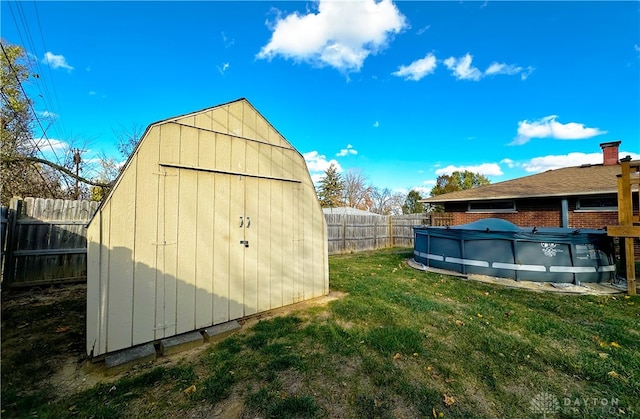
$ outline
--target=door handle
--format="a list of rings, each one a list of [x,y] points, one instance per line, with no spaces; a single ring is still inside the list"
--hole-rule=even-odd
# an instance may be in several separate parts
[[[240,244],[243,244],[245,247],[246,248],[250,247],[249,246],[249,242],[246,240],[242,240],[241,239]]]
[[[250,216],[249,218],[248,216],[246,217],[247,223],[246,228],[250,228],[251,222]]]
[[[240,223],[239,227],[242,228],[244,224],[244,219],[241,215],[239,218],[240,218]]]

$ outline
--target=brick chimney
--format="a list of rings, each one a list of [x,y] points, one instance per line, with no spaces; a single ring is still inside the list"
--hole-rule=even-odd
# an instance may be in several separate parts
[[[600,146],[603,152],[603,165],[607,166],[612,165],[617,165],[619,162],[619,146],[621,143],[621,141],[615,141],[613,142],[601,143]]]

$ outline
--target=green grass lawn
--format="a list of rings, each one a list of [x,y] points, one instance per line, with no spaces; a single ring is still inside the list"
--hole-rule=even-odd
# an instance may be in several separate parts
[[[4,414],[26,417],[208,417],[219,414],[239,417],[284,418],[340,417],[345,418],[428,418],[627,417],[640,417],[640,297],[559,295],[505,288],[412,269],[404,263],[411,255],[409,248],[330,256],[330,288],[346,295],[324,307],[314,307],[262,321],[207,348],[197,359],[189,359],[172,366],[158,366],[158,362],[115,383],[103,384],[60,401],[53,395],[39,403],[15,403]]]

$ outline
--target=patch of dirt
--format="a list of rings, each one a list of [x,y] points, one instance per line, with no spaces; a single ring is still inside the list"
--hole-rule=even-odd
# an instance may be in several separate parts
[[[2,335],[2,393],[10,389],[19,397],[52,388],[58,398],[95,385],[100,379],[92,376],[87,369],[91,369],[85,353],[86,284],[67,284],[65,285],[36,288],[3,290],[1,295],[2,311],[1,331]]]

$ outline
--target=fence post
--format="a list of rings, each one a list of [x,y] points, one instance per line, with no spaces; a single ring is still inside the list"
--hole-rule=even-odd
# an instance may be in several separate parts
[[[15,281],[15,259],[13,253],[17,246],[17,239],[18,241],[16,224],[20,214],[22,206],[22,200],[19,198],[11,198],[7,216],[8,221],[7,224],[7,232],[6,247],[7,251],[5,257],[5,262],[3,278],[3,285],[9,285]]]
[[[394,247],[394,243],[393,224],[393,217],[391,214],[389,217],[389,231],[390,243],[390,247]]]

